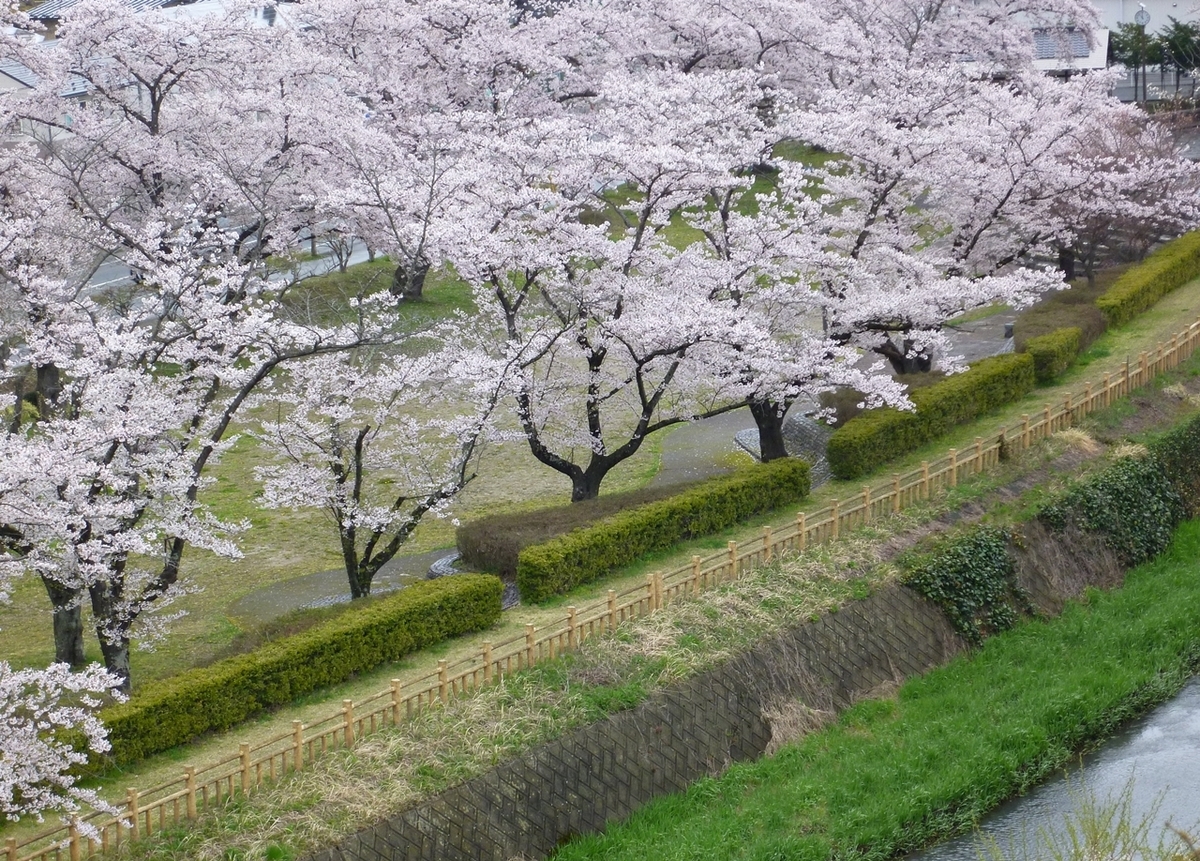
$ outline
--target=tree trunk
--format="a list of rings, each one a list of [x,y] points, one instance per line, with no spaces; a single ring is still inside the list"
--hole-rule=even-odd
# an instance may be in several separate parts
[[[121,680],[119,690],[127,695],[131,692],[130,647],[129,622],[121,619],[116,600],[105,581],[92,584],[89,589],[97,636],[106,669]]]
[[[925,353],[920,353],[913,356],[908,355],[914,343],[909,339],[904,339],[902,347],[897,347],[889,337],[874,351],[888,359],[896,373],[900,375],[921,372],[928,372],[932,366],[932,356]]]
[[[1074,248],[1068,247],[1060,247],[1058,254],[1058,267],[1063,274],[1064,281],[1072,281],[1075,277],[1076,265],[1076,257]]]
[[[393,275],[393,281],[390,291],[394,296],[403,299],[418,299],[422,297],[425,280],[430,268],[430,263],[423,258],[419,258],[411,263],[411,268],[404,263],[398,264]]]
[[[106,638],[99,629],[97,632],[106,669],[113,675],[121,680],[118,690],[127,695],[131,693],[130,646],[128,638],[123,636]]]
[[[40,418],[48,419],[54,416],[62,390],[61,373],[55,364],[37,365],[36,378],[37,406]]]
[[[370,595],[374,570],[367,570],[360,564],[357,551],[355,533],[343,530],[341,536],[342,552],[352,600],[363,598]]]
[[[765,462],[788,457],[783,434],[783,426],[787,410],[781,405],[769,400],[753,400],[749,401],[750,411],[756,422],[759,436],[760,460]]]
[[[55,661],[68,664],[74,669],[80,669],[85,663],[81,595],[43,576],[42,581],[48,593],[53,609],[53,631],[55,646]]]
[[[585,470],[577,472],[571,476],[572,480],[572,503],[594,499],[598,497],[601,483],[609,468],[599,468],[593,463]]]

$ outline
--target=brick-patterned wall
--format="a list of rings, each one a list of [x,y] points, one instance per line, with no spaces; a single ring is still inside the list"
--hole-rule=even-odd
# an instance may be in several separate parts
[[[719,774],[732,762],[755,758],[765,751],[773,733],[767,713],[781,701],[798,700],[813,708],[843,707],[880,686],[943,664],[964,646],[938,609],[906,588],[890,585],[868,598],[773,637],[749,652],[654,697],[641,706],[553,741],[320,853],[312,861],[366,861],[370,859],[484,859],[543,858],[569,837],[602,829],[607,821],[623,819],[657,796],[681,790],[700,777]]]

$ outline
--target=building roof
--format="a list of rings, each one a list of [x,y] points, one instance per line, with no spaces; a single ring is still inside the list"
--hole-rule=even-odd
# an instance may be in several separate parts
[[[0,58],[0,73],[12,78],[25,87],[32,89],[37,86],[40,80],[39,76],[28,68],[15,60]],[[68,78],[59,95],[69,97],[84,95],[88,90],[88,84],[83,78],[73,75]],[[38,47],[52,46],[54,42],[43,42]]]
[[[1035,29],[1033,34],[1034,42],[1034,60],[1040,60],[1073,58],[1079,59],[1088,57],[1091,53],[1087,33],[1073,28],[1065,31],[1053,31],[1045,29]]]
[[[28,13],[31,18],[38,20],[56,20],[62,17],[62,13],[76,4],[77,0],[47,0],[34,8]],[[135,11],[144,11],[162,7],[175,0],[124,0],[125,4]]]
[[[1108,29],[1100,29],[1088,32],[1081,29],[1071,28],[1065,30],[1043,29],[1033,30],[1034,50],[1033,64],[1036,69],[1047,72],[1067,72],[1106,68],[1109,33]]]

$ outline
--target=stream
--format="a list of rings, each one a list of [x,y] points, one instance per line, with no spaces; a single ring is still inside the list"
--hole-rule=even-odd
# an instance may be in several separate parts
[[[1195,678],[1173,699],[1163,704],[1083,758],[1082,770],[1077,761],[1067,774],[1058,776],[998,808],[982,820],[978,830],[909,856],[905,861],[978,861],[986,855],[981,837],[994,840],[1009,861],[1050,861],[1038,838],[1039,832],[1063,833],[1065,817],[1078,807],[1079,798],[1091,795],[1101,803],[1118,802],[1128,787],[1133,823],[1139,822],[1150,813],[1155,813],[1150,835],[1154,843],[1167,822],[1200,838],[1200,734],[1200,678]]]

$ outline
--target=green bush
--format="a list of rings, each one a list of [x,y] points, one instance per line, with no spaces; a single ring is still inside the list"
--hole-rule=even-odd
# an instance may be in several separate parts
[[[1133,566],[1152,559],[1169,545],[1175,528],[1185,517],[1183,502],[1158,458],[1151,453],[1143,457],[1125,457],[1076,484],[1055,501],[1043,507],[1036,516],[1052,530],[1062,531],[1071,523],[1088,532],[1098,533],[1126,565]]]
[[[940,606],[956,630],[969,642],[977,646],[988,636],[1013,627],[1018,619],[1018,613],[1029,611],[1028,599],[1022,595],[1016,581],[1014,561],[1008,549],[1009,534],[1005,530],[992,527],[975,527],[965,533],[939,541],[930,553],[911,556],[904,566],[908,569],[904,583]]]
[[[1083,338],[1082,330],[1077,327],[1067,327],[1049,334],[1027,339],[1024,351],[1034,359],[1035,377],[1038,382],[1050,382],[1061,374],[1071,365],[1082,348]]]
[[[1123,325],[1152,306],[1164,296],[1191,280],[1200,277],[1200,232],[1191,232],[1165,245],[1149,255],[1145,261],[1124,273],[1110,289],[1095,302],[1103,313],[1109,326]]]
[[[804,461],[785,459],[751,467],[729,477],[715,479],[670,498],[618,513],[597,523],[521,551],[517,569],[517,581],[523,601],[538,602],[604,576],[614,568],[627,564],[650,552],[670,548],[679,541],[718,532],[752,516],[801,500],[810,490],[809,466]]]
[[[873,410],[849,421],[831,436],[827,456],[833,474],[838,478],[851,479],[869,473],[886,462],[916,449],[954,427],[1013,401],[1032,390],[1035,381],[1034,360],[1026,354],[1007,354],[977,361],[967,372],[954,375],[937,384],[909,394],[917,410],[905,411],[888,408]]]
[[[1072,282],[1069,288],[1052,293],[1018,315],[1014,325],[1015,345],[1017,352],[1025,352],[1029,341],[1054,333],[1062,329],[1074,327],[1081,330],[1080,351],[1085,350],[1106,331],[1105,317],[1095,305],[1096,300],[1116,281],[1105,271],[1094,284]]]
[[[249,654],[241,655],[149,685],[125,703],[102,710],[101,716],[108,728],[112,761],[123,765],[192,740],[208,732],[225,730],[273,706],[290,703],[299,696],[344,681],[418,649],[464,633],[486,629],[496,622],[501,613],[501,582],[489,575],[459,575],[415,584],[315,629],[271,643]]]
[[[481,571],[493,572],[504,578],[516,577],[519,553],[525,548],[593,524],[616,513],[675,495],[704,483],[694,482],[689,484],[649,487],[622,493],[605,495],[595,499],[534,510],[494,515],[460,525],[456,531],[456,544],[464,562]]]
[[[1200,416],[1195,416],[1159,436],[1149,447],[1163,470],[1163,475],[1181,498],[1191,517],[1200,514]]]

